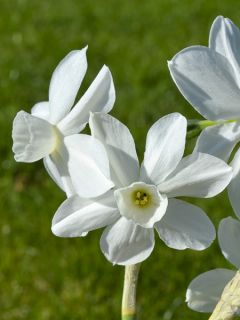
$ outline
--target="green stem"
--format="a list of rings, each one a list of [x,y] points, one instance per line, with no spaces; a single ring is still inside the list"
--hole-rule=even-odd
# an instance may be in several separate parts
[[[189,130],[188,128],[187,135],[187,139],[191,139],[196,137],[200,134],[201,130],[200,128],[193,128],[195,129],[191,129]]]
[[[134,265],[130,265],[125,267],[124,286],[123,286],[122,307],[122,320],[136,320],[137,318],[136,292],[140,265],[141,264],[138,264]]]
[[[202,121],[196,120],[188,120],[187,131],[187,138],[190,139],[195,137],[198,136],[203,129],[209,126],[217,125],[218,123],[214,121],[206,120],[200,120]]]
[[[136,315],[122,315],[122,320],[137,320]]]
[[[230,120],[220,121],[202,120],[188,120],[187,131],[187,138],[190,139],[195,137],[199,135],[203,129],[204,129],[210,126],[213,126],[226,123],[236,122],[238,120]]]

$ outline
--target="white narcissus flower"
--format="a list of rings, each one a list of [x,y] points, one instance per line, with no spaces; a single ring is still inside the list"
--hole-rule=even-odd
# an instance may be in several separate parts
[[[31,110],[31,114],[21,110],[16,116],[13,123],[13,149],[15,160],[22,162],[33,162],[43,158],[45,166],[50,175],[55,181],[69,196],[74,193],[73,187],[69,178],[67,165],[68,159],[68,154],[65,147],[65,138],[78,133],[84,129],[89,120],[89,111],[97,111],[106,113],[111,110],[115,101],[115,90],[111,74],[107,66],[103,66],[97,76],[88,89],[78,102],[73,106],[76,96],[87,69],[86,49],[72,51],[60,62],[53,73],[50,83],[49,92],[49,101],[37,103]],[[84,136],[85,145],[81,142],[81,147],[77,145],[78,151],[84,158],[85,148],[86,144],[90,145],[96,144],[98,149],[99,143],[89,136]],[[89,170],[87,161],[82,166],[82,170]]]
[[[218,268],[219,269],[214,269],[201,274],[192,281],[187,289],[186,298],[189,307],[194,310],[200,312],[212,312],[220,299],[223,291],[228,282],[235,276],[237,270],[222,269]],[[240,237],[240,222],[235,219],[229,217],[221,220],[218,231],[218,239],[221,250],[225,258],[231,263],[238,269],[240,269],[240,253],[239,249]]]
[[[185,118],[177,113],[170,114],[158,120],[150,129],[148,133],[143,163],[140,168],[133,139],[127,127],[112,116],[96,113],[90,116],[90,127],[93,136],[101,141],[105,147],[109,158],[109,166],[101,162],[106,174],[108,169],[107,179],[111,179],[115,187],[107,191],[106,180],[97,178],[93,175],[82,185],[78,176],[83,173],[79,169],[81,162],[78,158],[77,152],[69,152],[69,170],[73,184],[78,194],[66,200],[57,211],[52,221],[52,230],[55,235],[63,237],[73,237],[80,236],[85,232],[107,226],[102,235],[100,242],[101,249],[108,260],[115,264],[126,265],[138,263],[146,259],[151,253],[154,247],[154,228],[160,237],[169,247],[181,250],[188,248],[202,250],[209,246],[215,237],[215,229],[207,215],[198,207],[181,200],[175,199],[176,196],[211,197],[222,191],[230,181],[232,169],[223,161],[210,155],[199,153],[182,158],[185,146],[186,127],[187,123]],[[96,153],[95,158],[99,157],[100,153]],[[67,149],[72,147],[67,144]]]
[[[171,75],[177,86],[183,95],[202,116],[209,120],[217,121],[218,125],[209,127],[203,130],[198,139],[196,146],[195,151],[211,154],[227,161],[236,144],[240,141],[240,109],[239,105],[240,101],[240,30],[227,18],[219,16],[215,20],[212,25],[209,38],[209,47],[201,46],[191,46],[179,52],[169,63],[169,67]],[[228,188],[229,198],[232,206],[236,214],[240,217],[240,198],[238,192],[240,188],[240,151],[238,151],[231,165],[234,171],[233,179]]]

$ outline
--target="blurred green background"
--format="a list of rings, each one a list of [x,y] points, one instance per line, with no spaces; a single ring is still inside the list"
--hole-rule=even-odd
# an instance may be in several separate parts
[[[50,229],[52,216],[65,197],[47,175],[41,162],[30,164],[15,163],[11,151],[11,131],[12,121],[17,111],[21,109],[28,111],[35,102],[46,100],[51,74],[58,62],[71,50],[89,45],[88,55],[89,67],[80,94],[86,89],[104,63],[111,68],[116,88],[117,98],[113,114],[129,127],[135,138],[140,157],[143,153],[146,133],[151,124],[167,113],[178,111],[190,118],[200,118],[182,97],[171,80],[166,63],[173,55],[186,46],[197,44],[207,45],[209,28],[217,14],[227,16],[240,26],[240,2],[233,0],[224,1],[150,0],[146,1],[128,0],[116,1],[112,0],[60,0],[56,1],[22,0],[1,0],[0,21],[0,125],[1,132],[0,147],[1,160],[0,200],[0,304],[1,320],[30,319],[38,320],[119,319],[124,268],[111,265],[102,255],[99,248],[100,231],[90,233],[86,238],[62,239],[53,236]],[[208,250],[201,252],[185,251],[181,252],[167,248],[156,236],[155,250],[149,259],[142,264],[138,292],[139,319],[163,320],[178,319],[208,319],[207,315],[194,312],[188,309],[185,303],[185,290],[191,279],[200,273],[216,267],[231,267],[221,255],[216,242]],[[225,192],[216,198],[198,201],[190,200],[205,209],[216,225],[222,217],[233,214]]]

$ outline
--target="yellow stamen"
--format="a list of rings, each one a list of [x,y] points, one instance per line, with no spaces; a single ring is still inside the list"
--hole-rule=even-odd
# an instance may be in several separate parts
[[[135,204],[139,206],[139,207],[143,207],[147,205],[149,202],[149,198],[150,198],[149,194],[148,194],[144,191],[138,191],[133,194]]]

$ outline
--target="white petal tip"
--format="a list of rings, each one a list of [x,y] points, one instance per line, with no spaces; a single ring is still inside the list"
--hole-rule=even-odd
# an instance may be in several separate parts
[[[189,289],[187,289],[186,293],[185,302],[188,304],[190,300],[190,297],[191,293]]]
[[[56,231],[53,225],[51,228],[52,233],[56,236],[60,236]]]
[[[72,232],[68,230],[61,229],[61,228],[59,229],[57,225],[53,225],[51,229],[52,232],[55,236],[63,238],[67,238],[80,237],[85,237],[88,233],[89,232],[84,232],[80,233],[76,232]]]
[[[108,66],[104,64],[102,67],[102,70],[106,70],[106,71],[110,72],[110,70]]]
[[[58,224],[56,223],[53,224],[52,222],[51,230],[54,235],[58,237],[64,237],[63,233],[61,231],[60,229],[59,231]]]
[[[216,17],[215,20],[215,21],[220,20],[226,20],[226,18],[224,16],[220,15]]]
[[[71,51],[69,54],[73,53],[81,55],[84,54],[85,56],[88,49],[88,45],[87,44],[84,48],[80,49],[76,49]]]
[[[87,45],[81,50],[84,50],[86,52],[88,49],[88,45]]]

